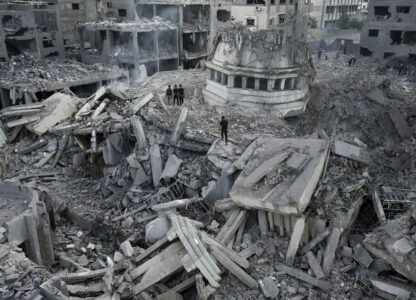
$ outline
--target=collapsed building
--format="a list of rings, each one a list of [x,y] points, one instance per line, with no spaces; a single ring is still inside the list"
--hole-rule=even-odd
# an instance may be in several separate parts
[[[360,54],[364,56],[371,56],[385,59],[394,56],[403,56],[413,58],[416,56],[416,52],[415,48],[416,42],[416,7],[414,1],[370,1],[368,8],[368,16],[366,22],[361,31],[360,44]]]
[[[210,72],[210,77],[207,81],[207,85],[203,92],[207,102],[214,105],[239,105],[254,108],[277,110],[285,117],[301,114],[305,109],[309,99],[309,84],[313,77],[314,72],[311,64],[308,45],[303,40],[305,36],[305,25],[303,5],[299,4],[292,10],[287,22],[276,26],[272,29],[255,31],[255,32],[243,27],[232,28],[226,27],[217,36],[210,58],[206,65]]]
[[[186,68],[192,68],[196,66],[200,60],[207,57],[209,49],[208,42],[210,34],[209,28],[210,20],[210,4],[206,1],[184,1],[180,0],[172,1],[157,1],[151,2],[144,0],[136,0],[134,3],[134,10],[139,17],[151,18],[157,16],[170,21],[178,26],[178,42],[180,54],[180,65]]]
[[[121,66],[130,72],[132,77],[143,76],[150,76],[160,71],[177,70],[179,65],[178,28],[168,21],[156,19],[152,21],[146,20],[132,21],[125,23],[106,22],[92,23],[86,23],[79,25],[81,57],[82,61],[90,64],[99,63],[104,63],[117,66]],[[141,74],[134,74],[140,69],[140,65],[144,65],[145,68]],[[90,47],[85,46],[85,37],[88,37],[88,43]]]
[[[57,1],[50,1],[46,2],[14,2],[0,3],[0,14],[2,25],[0,28],[0,58],[4,60],[8,61],[11,56],[23,53],[30,53],[39,58],[49,56],[53,56],[64,57],[64,50],[60,16],[58,8]]]

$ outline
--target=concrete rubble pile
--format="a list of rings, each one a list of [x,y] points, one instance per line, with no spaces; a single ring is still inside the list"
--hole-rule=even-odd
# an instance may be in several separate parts
[[[348,71],[344,78],[327,79],[320,75],[324,66],[317,63],[318,80],[311,89],[310,104],[304,115],[285,120],[268,111],[248,111],[241,107],[211,106],[204,101],[201,93],[209,73],[203,70],[159,72],[139,87],[130,88],[120,82],[101,86],[88,96],[78,96],[67,89],[51,94],[43,101],[9,106],[0,110],[0,259],[0,286],[0,299],[18,295],[22,299],[207,299],[411,299],[415,297],[415,232],[416,209],[412,202],[416,199],[415,178],[415,120],[408,112],[414,104],[406,102],[408,90],[396,90],[400,82],[394,78],[387,82],[371,69],[368,76],[358,69]],[[185,104],[179,107],[171,105],[164,96],[167,85],[179,82],[185,87]],[[229,120],[229,142],[225,144],[218,132],[218,123],[222,114]],[[38,265],[20,257],[23,253]]]

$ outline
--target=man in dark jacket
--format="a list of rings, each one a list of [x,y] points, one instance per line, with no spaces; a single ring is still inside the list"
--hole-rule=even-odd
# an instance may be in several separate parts
[[[174,106],[176,102],[179,106],[178,90],[177,85],[175,85],[173,91],[173,102]]]
[[[179,103],[180,107],[184,102],[184,90],[182,86],[183,85],[179,85],[178,93]]]
[[[166,95],[168,103],[168,105],[171,105],[172,103],[172,98],[173,92],[170,85],[168,85],[168,89],[166,91]]]
[[[226,145],[228,142],[228,119],[227,121],[223,115],[219,124],[219,130],[221,133],[221,137],[223,141],[225,138]]]

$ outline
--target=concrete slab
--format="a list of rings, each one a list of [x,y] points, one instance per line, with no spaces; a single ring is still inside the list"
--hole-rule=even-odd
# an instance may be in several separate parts
[[[150,147],[150,158],[152,173],[153,183],[156,188],[159,185],[161,177],[162,171],[162,161],[161,157],[160,148],[158,144],[155,144]]]
[[[390,109],[389,111],[389,115],[396,129],[400,136],[404,139],[408,138],[412,136],[412,129],[411,129],[401,113],[396,109]]]
[[[369,154],[367,150],[345,142],[341,141],[335,141],[334,146],[334,153],[340,156],[342,156],[361,163],[368,165],[370,160]]]
[[[179,158],[175,155],[173,154],[169,155],[169,156],[162,173],[160,178],[166,181],[167,181],[176,176],[182,163],[182,159]]]
[[[238,177],[230,193],[230,197],[239,205],[252,209],[258,209],[288,215],[298,215],[302,213],[309,203],[314,190],[323,171],[325,160],[328,154],[328,141],[317,139],[297,139],[259,138],[249,146],[250,150],[248,155],[243,154],[247,159],[242,171]],[[299,174],[293,174],[293,172],[284,171],[286,166],[280,166],[291,152],[295,152],[302,153],[310,158],[301,170]],[[276,181],[277,175],[280,179],[284,178],[283,182]],[[246,185],[248,183],[253,184],[253,186]],[[272,168],[271,162],[275,162]],[[237,158],[236,162],[241,160]]]

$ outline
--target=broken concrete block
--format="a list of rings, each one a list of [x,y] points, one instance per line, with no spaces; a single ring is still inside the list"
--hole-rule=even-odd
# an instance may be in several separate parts
[[[168,181],[176,176],[179,170],[180,166],[182,162],[182,159],[179,158],[175,155],[173,154],[169,155],[169,156],[162,173],[160,177],[162,179],[166,181]]]
[[[175,130],[173,131],[170,142],[172,146],[173,145],[176,146],[178,142],[184,126],[188,111],[188,108],[184,106],[182,109],[176,124]]]
[[[131,122],[136,140],[139,147],[139,149],[145,149],[147,146],[147,141],[145,133],[139,117],[137,116],[132,116],[131,118]]]
[[[319,279],[325,277],[325,276],[321,268],[320,264],[314,255],[311,251],[310,251],[306,253],[306,256],[308,260],[308,263],[313,273],[314,273],[315,277]]]
[[[292,263],[293,265],[294,259],[296,254],[302,237],[303,231],[305,227],[305,218],[306,217],[302,216],[301,217],[297,219],[293,229],[292,235],[289,244],[286,255],[286,263],[291,265]]]
[[[122,251],[123,255],[127,257],[131,257],[133,255],[134,251],[134,250],[129,241],[128,239],[121,244],[120,245],[120,250]]]
[[[389,294],[395,295],[397,298],[395,299],[401,299],[405,300],[406,299],[410,299],[411,293],[410,291],[405,288],[405,287],[395,283],[386,281],[385,280],[375,279],[370,279],[371,283],[377,288]]]
[[[302,153],[296,152],[294,152],[286,162],[286,165],[290,168],[295,169],[293,170],[299,171],[305,166],[309,159],[309,156]]]
[[[354,247],[353,251],[354,250],[353,258],[359,263],[367,268],[370,266],[373,261],[373,259],[366,249],[360,244],[358,244]]]
[[[328,276],[332,267],[333,262],[335,258],[335,254],[338,247],[339,239],[340,241],[341,232],[340,228],[334,227],[336,228],[333,228],[330,236],[329,236],[324,255],[322,267],[323,271],[326,276]]]
[[[389,115],[395,127],[401,138],[406,139],[404,138],[408,138],[412,136],[412,129],[411,129],[401,113],[396,109],[389,108]]]
[[[183,299],[182,295],[176,292],[173,291],[169,291],[162,294],[158,295],[157,295],[156,299],[159,300],[183,300]]]
[[[122,227],[125,228],[129,228],[133,225],[134,221],[132,217],[130,216],[124,220],[121,224]]]
[[[143,98],[133,104],[132,109],[133,113],[135,114],[144,106],[151,100],[152,100],[154,96],[152,95],[154,94],[150,93]]]
[[[162,172],[162,161],[161,156],[160,149],[158,144],[155,144],[150,147],[150,159],[152,171],[152,173],[153,183],[156,188],[159,185]]]
[[[406,255],[410,252],[415,249],[415,247],[413,243],[409,241],[406,237],[404,237],[394,242],[392,247],[394,252],[395,252],[400,255]]]
[[[170,230],[171,226],[169,219],[166,215],[163,215],[150,222],[146,225],[145,236],[145,240],[147,244],[152,244],[156,242],[166,236],[167,232]]]
[[[287,266],[283,264],[277,264],[275,267],[276,271],[283,272],[298,279],[306,282],[321,289],[326,291],[329,290],[331,285],[328,281],[320,280],[316,278],[310,276],[306,273],[304,272],[289,266]]]
[[[269,276],[271,277],[264,278],[263,280],[259,280],[259,285],[261,290],[266,298],[276,299],[279,293],[279,290],[275,282],[273,277]]]
[[[387,99],[384,94],[383,91],[378,88],[374,88],[376,89],[371,90],[367,95],[368,98],[373,101],[379,104],[383,105],[387,105]]]
[[[115,251],[113,259],[116,263],[121,261],[125,258],[124,257],[119,251]]]
[[[356,146],[351,144],[346,143],[342,141],[335,141],[334,146],[334,153],[340,156],[342,156],[361,163],[368,165],[370,160],[369,154],[367,150]]]

